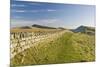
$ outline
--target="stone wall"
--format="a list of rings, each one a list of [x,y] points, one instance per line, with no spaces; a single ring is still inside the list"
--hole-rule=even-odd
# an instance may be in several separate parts
[[[66,31],[60,30],[55,31],[42,32],[38,31],[40,32],[11,32],[10,38],[12,39],[10,39],[11,47],[10,45],[11,51],[11,58],[12,58],[17,54],[25,50],[26,49],[27,49],[36,45],[40,42],[44,40],[50,39],[53,38],[57,38],[58,37]]]

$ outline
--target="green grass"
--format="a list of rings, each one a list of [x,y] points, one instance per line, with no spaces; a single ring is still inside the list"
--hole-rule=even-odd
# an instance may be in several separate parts
[[[48,41],[40,43],[39,45],[26,50],[23,52],[15,56],[11,61],[11,65],[29,65],[44,64],[48,64],[63,63],[68,63],[79,62],[83,62],[94,61],[95,59],[95,37],[94,35],[90,35],[79,33],[72,33],[68,32],[68,33],[63,34],[61,37],[55,40],[51,40],[50,42]],[[24,58],[24,62],[20,62],[22,61],[22,58]],[[25,56],[22,55],[24,54]]]

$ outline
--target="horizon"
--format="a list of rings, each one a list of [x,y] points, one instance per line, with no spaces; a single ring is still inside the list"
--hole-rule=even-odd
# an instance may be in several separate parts
[[[70,29],[77,29],[77,28],[82,26],[87,27],[91,27],[95,28],[95,26],[87,26],[81,25],[75,28],[68,28],[62,27],[61,28]],[[23,27],[26,27],[24,26],[18,26],[20,27],[16,26],[18,27],[11,27],[11,29]],[[28,27],[34,27],[32,25],[28,25]],[[59,28],[61,27],[52,27],[53,28]],[[40,25],[38,24],[32,24],[35,25]],[[39,26],[43,26],[45,25],[41,25]],[[45,27],[49,27],[51,26],[47,26]]]
[[[47,26],[52,27],[62,27],[70,29],[75,28],[76,28],[82,25],[84,26],[88,26],[95,27],[95,6],[93,5],[85,5],[69,4],[64,4],[52,3],[36,2],[29,2],[23,1],[11,0],[11,28],[14,27],[29,26],[35,24]]]

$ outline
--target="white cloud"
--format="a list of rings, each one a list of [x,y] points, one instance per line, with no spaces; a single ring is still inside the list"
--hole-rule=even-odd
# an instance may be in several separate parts
[[[13,18],[14,18],[18,19],[23,17],[19,16],[13,16]]]
[[[42,19],[44,20],[40,20],[40,22],[49,24],[58,22],[60,20],[56,19]]]
[[[28,4],[33,5],[41,5],[43,4],[37,3],[32,3],[34,2]]]
[[[53,12],[51,11],[55,11],[57,10],[49,9],[46,11]]]
[[[16,12],[20,13],[27,12],[32,12],[33,13],[40,12],[40,10],[13,10],[10,12]]]
[[[28,11],[22,10],[12,10],[12,12],[18,12],[21,13],[26,12]]]
[[[30,12],[34,13],[39,12],[52,12],[57,10],[53,10],[49,9],[47,10],[12,10],[12,12],[17,12],[21,13],[26,12]]]
[[[13,4],[10,6],[15,7],[23,7],[27,5],[19,4],[21,5]]]
[[[27,12],[34,12],[32,13],[39,12],[52,12],[57,10],[50,9],[46,9],[48,10],[44,9],[42,10],[31,10]]]
[[[31,10],[28,12],[34,12],[32,13],[36,12],[39,12],[39,10]]]
[[[23,10],[18,10],[15,12],[26,12]]]

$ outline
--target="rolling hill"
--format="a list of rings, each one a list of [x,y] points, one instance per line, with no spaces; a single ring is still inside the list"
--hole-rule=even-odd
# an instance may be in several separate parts
[[[50,29],[57,29],[53,27],[50,27],[46,26],[35,24],[31,26],[34,27],[41,28]]]
[[[86,33],[87,34],[94,35],[95,33],[95,28],[93,27],[83,26],[81,26],[71,31],[75,32]]]

